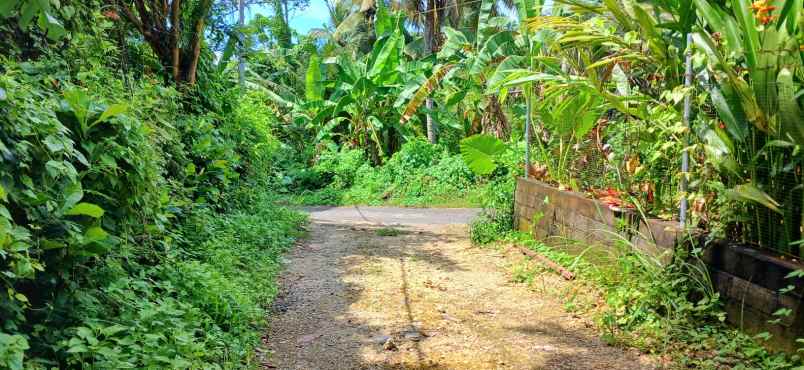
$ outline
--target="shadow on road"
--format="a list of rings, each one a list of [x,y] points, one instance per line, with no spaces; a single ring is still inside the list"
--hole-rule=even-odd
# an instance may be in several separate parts
[[[270,320],[270,328],[264,340],[269,353],[264,360],[264,368],[293,369],[645,369],[619,349],[608,347],[588,333],[574,332],[553,319],[557,314],[555,305],[542,304],[525,288],[512,286],[492,261],[488,251],[470,247],[465,239],[465,228],[411,225],[395,226],[399,233],[394,236],[382,236],[378,230],[388,227],[375,224],[318,220],[313,223],[310,239],[291,253]]]

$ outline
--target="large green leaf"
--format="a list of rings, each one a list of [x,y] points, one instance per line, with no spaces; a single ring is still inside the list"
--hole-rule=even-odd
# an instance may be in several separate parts
[[[47,9],[42,8],[39,0],[29,0],[24,2],[20,11],[20,16],[18,22],[21,28],[26,29],[30,24],[33,19],[37,16],[40,11],[46,11]],[[44,4],[49,6],[49,3]]]
[[[67,32],[61,22],[47,11],[44,11],[39,14],[38,20],[38,24],[40,28],[47,30],[47,37],[52,40],[59,40],[65,36]]]
[[[642,35],[648,42],[650,48],[654,55],[662,60],[666,59],[667,47],[662,34],[656,29],[656,22],[640,5],[635,5],[633,9],[638,23],[642,31]]]
[[[602,1],[605,6],[617,20],[620,25],[624,27],[628,30],[635,30],[636,28],[632,22],[632,17],[629,16],[624,10],[623,4],[616,0],[604,0]]]
[[[503,83],[511,73],[518,70],[517,68],[520,67],[528,61],[525,56],[512,55],[505,58],[497,67],[486,83],[487,93],[493,93],[500,89]]]
[[[20,0],[2,0],[4,1],[0,1],[0,17],[9,17],[19,1]]]
[[[499,81],[497,85],[489,85],[489,89],[493,89],[504,86],[507,87],[522,85],[534,82],[555,81],[559,81],[563,79],[561,76],[540,72],[536,72],[524,69],[517,70],[510,70],[506,78],[501,81]]]
[[[126,104],[119,103],[121,104],[114,104],[106,108],[98,118],[94,121],[92,125],[98,124],[99,123],[104,122],[111,118],[119,115],[125,112],[128,108]]]
[[[317,54],[313,54],[310,59],[309,62],[305,77],[305,96],[308,101],[318,101],[323,99],[323,85],[320,67],[320,59]]]
[[[514,4],[515,4],[518,15],[518,20],[521,25],[525,24],[527,19],[534,17],[538,15],[536,7],[538,2],[534,0],[514,0]]]
[[[731,189],[725,190],[725,195],[733,199],[758,203],[776,212],[781,214],[781,210],[779,208],[780,204],[769,195],[751,183],[738,185]]]
[[[435,89],[441,80],[456,65],[452,64],[439,66],[438,69],[431,77],[424,81],[410,100],[400,118],[400,124],[403,124],[410,120],[425,100]]]
[[[460,143],[460,150],[462,158],[469,168],[478,175],[486,175],[494,171],[497,167],[496,160],[507,148],[505,144],[500,140],[490,135],[481,134],[471,136],[463,139]]]
[[[402,52],[404,48],[404,37],[397,31],[389,36],[382,38],[376,42],[368,66],[367,76],[377,84],[393,83],[395,79],[395,73],[401,61]]]
[[[750,0],[731,0],[731,4],[732,8],[735,13],[737,21],[743,33],[743,41],[746,60],[749,68],[755,68],[757,65],[757,55],[759,48],[759,34],[753,13],[751,11],[751,4]]]
[[[469,38],[464,32],[456,30],[450,27],[446,27],[442,30],[446,36],[446,40],[438,54],[438,59],[443,60],[448,59],[456,55],[463,55],[469,50],[473,50],[473,45],[470,43]]]
[[[515,54],[516,50],[515,49],[513,32],[508,31],[503,31],[494,34],[486,40],[471,66],[469,73],[472,74],[480,74],[488,66],[492,65],[495,60],[501,59],[507,56]]]
[[[724,22],[722,17],[718,10],[711,5],[708,0],[693,0],[695,5],[702,17],[713,28],[711,29],[719,30],[724,28]]]
[[[364,13],[360,12],[355,12],[351,14],[339,24],[335,30],[332,35],[333,39],[341,41],[345,36],[354,32],[358,29],[358,27],[366,22],[366,18]]]
[[[787,33],[792,35],[797,33],[797,22],[799,14],[804,6],[804,0],[786,0],[779,15],[777,26],[777,29],[786,24]]]
[[[744,119],[745,115],[742,110],[739,99],[733,95],[730,85],[725,85],[720,88],[715,86],[710,89],[710,96],[713,104],[718,113],[718,115],[723,121],[729,134],[738,141],[743,141],[748,134],[748,128]]]
[[[90,227],[85,231],[83,243],[86,244],[98,242],[106,240],[109,236],[109,234],[99,226]]]
[[[376,37],[381,37],[389,33],[393,32],[395,28],[394,26],[395,20],[393,16],[389,13],[384,1],[375,1],[376,8],[374,25]]]
[[[90,97],[83,91],[76,89],[64,91],[64,103],[66,103],[67,108],[72,111],[79,123],[82,129],[87,129],[87,123],[91,102]]]
[[[75,206],[65,213],[65,215],[78,216],[87,216],[95,218],[99,218],[103,216],[104,210],[100,207],[94,204],[85,202],[82,202],[75,205]]]
[[[792,72],[784,67],[779,73],[777,80],[778,89],[780,128],[780,133],[783,139],[787,140],[789,136],[797,145],[804,145],[804,115],[795,96],[799,87],[794,83]]]
[[[489,27],[490,19],[492,15],[493,9],[496,2],[495,0],[481,0],[480,14],[478,18],[477,37],[477,45],[483,45],[485,42],[486,32]]]

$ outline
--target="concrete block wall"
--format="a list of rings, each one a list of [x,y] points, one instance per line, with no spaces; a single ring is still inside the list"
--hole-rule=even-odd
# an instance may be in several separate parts
[[[531,179],[519,178],[517,185],[515,199],[515,217],[516,227],[521,231],[531,232],[538,240],[556,236],[574,240],[609,245],[619,241],[628,241],[636,248],[669,264],[672,257],[672,251],[678,240],[684,237],[676,222],[642,218],[633,212],[616,210],[599,201],[589,198],[581,193],[559,190],[547,184]]]
[[[709,270],[714,288],[719,292],[730,323],[750,333],[768,332],[772,334],[771,347],[795,352],[797,338],[804,338],[804,279],[784,279],[789,273],[804,266],[769,255],[748,247],[721,242],[707,244],[703,258]],[[547,184],[531,179],[519,178],[517,184],[515,199],[515,220],[518,230],[532,233],[534,237],[550,244],[551,238],[559,237],[581,242],[586,246],[597,245],[601,248],[607,248],[626,239],[636,248],[667,263],[672,262],[674,248],[688,240],[676,222],[643,218],[633,212],[610,209],[607,205],[579,193],[559,190]],[[793,313],[773,324],[768,322],[778,318],[772,314],[783,308],[789,309]],[[778,290],[793,284],[794,290],[783,294]]]
[[[793,351],[802,346],[794,341],[798,338],[804,338],[804,278],[789,279],[785,277],[793,271],[804,268],[801,264],[781,259],[753,248],[731,243],[719,242],[708,245],[702,258],[709,268],[713,285],[721,295],[729,323],[750,333],[769,332],[772,336],[769,344],[774,348]],[[786,316],[775,316],[774,313],[782,309],[790,310],[791,314]],[[789,286],[793,288],[789,292],[783,293],[779,290]]]

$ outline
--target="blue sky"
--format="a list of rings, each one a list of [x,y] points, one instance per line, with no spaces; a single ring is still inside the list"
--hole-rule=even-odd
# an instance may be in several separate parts
[[[290,26],[300,33],[305,35],[311,28],[320,28],[327,23],[328,17],[328,10],[324,0],[311,0],[309,5],[305,10],[290,13]],[[250,18],[257,14],[269,15],[273,14],[271,8],[266,6],[255,6],[248,9],[247,18]]]
[[[297,11],[290,13],[290,26],[300,33],[305,35],[311,29],[316,28],[320,28],[328,22],[329,15],[325,0],[310,0],[309,6],[301,11]],[[247,20],[257,14],[269,15],[273,14],[271,8],[267,6],[251,6],[247,11]],[[548,9],[552,8],[553,0],[545,0],[545,8]],[[516,18],[516,12],[512,11],[508,15],[513,18]]]

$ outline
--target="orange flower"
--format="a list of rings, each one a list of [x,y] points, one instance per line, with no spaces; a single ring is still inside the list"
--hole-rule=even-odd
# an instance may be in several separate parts
[[[750,7],[752,11],[756,13],[758,17],[760,15],[761,15],[765,13],[768,13],[776,9],[776,7],[768,4],[767,0],[760,0],[752,3]]]
[[[757,13],[759,14],[768,13],[769,13],[775,10],[777,8],[774,6],[767,5],[759,9]]]
[[[772,22],[775,18],[775,16],[769,15],[768,16],[764,16],[760,17],[760,22],[764,25],[766,25]]]
[[[750,8],[754,13],[756,18],[764,25],[771,23],[776,17],[771,14],[777,7],[768,4],[768,0],[760,0],[752,3]]]

